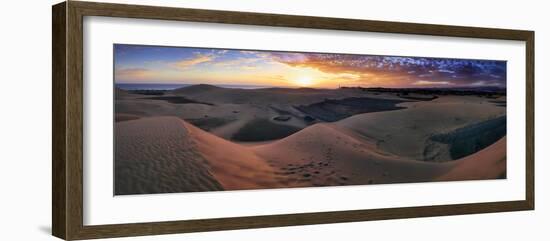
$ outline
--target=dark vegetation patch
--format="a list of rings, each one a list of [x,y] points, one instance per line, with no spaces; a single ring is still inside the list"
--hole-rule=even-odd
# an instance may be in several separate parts
[[[354,87],[341,87],[344,89],[358,89],[364,91],[368,91],[378,93],[392,93],[404,95],[411,94],[434,95],[448,95],[471,96],[476,96],[483,97],[491,99],[497,98],[502,96],[506,96],[506,89],[498,87],[491,87],[451,88],[388,88],[374,87],[370,88]]]
[[[455,160],[473,154],[494,143],[506,135],[506,116],[502,116],[500,117],[477,123],[457,129],[448,133],[434,135],[430,139],[437,142],[448,144],[450,147],[450,154],[452,159]]]
[[[303,117],[304,121],[305,121],[309,123],[315,121],[315,118],[314,118],[310,116],[307,115]]]
[[[507,106],[507,102],[502,100],[493,100],[488,102],[493,103],[497,106],[501,107],[505,107]]]
[[[287,115],[279,115],[281,116],[277,116],[273,118],[273,120],[278,121],[285,122],[291,119],[291,116]]]
[[[310,117],[328,122],[333,122],[358,114],[364,113],[386,111],[403,109],[406,107],[399,107],[395,105],[406,101],[400,100],[382,99],[363,97],[354,97],[350,98],[340,99],[335,100],[331,99],[327,99],[321,102],[308,105],[295,106],[295,108],[306,114]]]
[[[193,100],[180,96],[159,96],[157,97],[152,97],[146,98],[144,99],[161,100],[166,101],[173,104],[189,104],[193,103],[196,104],[213,105],[212,103],[202,102]]]
[[[203,130],[208,131],[227,124],[235,120],[233,119],[229,119],[210,117],[204,117],[206,118],[190,119],[186,119],[186,121]]]
[[[115,122],[120,122],[133,120],[140,119],[140,117],[136,115],[126,114],[116,114],[115,117]]]
[[[484,98],[489,99],[497,99],[501,97],[506,96],[505,91],[503,95],[503,93],[481,93],[476,96]]]
[[[275,117],[274,120],[281,121],[287,121],[291,119],[293,117],[297,119],[301,119],[307,123],[308,124],[313,124],[316,119],[312,117],[307,115],[305,116],[299,115],[293,112],[281,109],[270,105],[270,109],[274,110],[280,116]]]
[[[259,141],[264,141],[280,139],[288,136],[300,130],[300,128],[288,125],[277,124],[272,122],[267,119],[254,119],[246,124],[235,133],[232,137],[233,140],[238,141],[248,142]]]
[[[438,98],[438,96],[432,95],[422,96],[424,95],[397,95],[401,98],[413,100],[422,101],[430,101]]]

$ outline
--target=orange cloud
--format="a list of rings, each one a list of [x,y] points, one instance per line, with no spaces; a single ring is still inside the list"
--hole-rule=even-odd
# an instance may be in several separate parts
[[[209,62],[215,59],[215,56],[213,55],[209,55],[197,54],[194,58],[182,60],[174,63],[174,66],[184,69],[201,63]]]
[[[272,56],[275,61],[292,67],[307,68],[312,68],[327,74],[333,74],[338,85],[361,86],[395,86],[402,85],[404,80],[410,81],[410,76],[405,73],[397,66],[393,66],[392,72],[385,68],[375,68],[378,62],[362,60],[356,56],[352,55],[313,54],[308,54],[291,56],[285,55],[273,54]]]
[[[117,80],[125,80],[129,79],[133,80],[140,79],[144,79],[153,76],[153,74],[151,70],[143,68],[125,68],[121,69],[116,69],[115,72],[115,76]]]
[[[254,64],[262,60],[261,58],[240,58],[236,59],[228,60],[224,61],[220,61],[213,64],[216,66],[223,67],[239,67],[237,66],[246,67],[255,67]]]

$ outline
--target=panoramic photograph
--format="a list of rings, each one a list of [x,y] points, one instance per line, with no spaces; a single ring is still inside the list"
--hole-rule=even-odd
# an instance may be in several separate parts
[[[114,195],[118,195],[317,187],[502,179],[506,179],[506,61],[490,60],[304,52],[113,44],[114,96]]]

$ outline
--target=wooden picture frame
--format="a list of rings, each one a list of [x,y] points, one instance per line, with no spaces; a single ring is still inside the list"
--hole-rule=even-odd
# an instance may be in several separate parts
[[[206,10],[87,2],[68,1],[53,6],[52,24],[53,28],[52,55],[53,109],[52,190],[52,232],[54,236],[68,240],[166,234],[223,230],[333,223],[466,214],[529,210],[534,210],[534,31],[529,31],[408,23],[316,17]],[[102,16],[124,18],[136,18],[183,21],[306,28],[408,34],[525,41],[526,45],[525,57],[526,63],[526,113],[525,200],[482,203],[409,207],[276,215],[144,223],[99,225],[91,226],[83,224],[83,16]]]

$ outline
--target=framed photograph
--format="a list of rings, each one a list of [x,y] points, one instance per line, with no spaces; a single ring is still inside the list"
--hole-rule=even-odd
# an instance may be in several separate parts
[[[527,210],[534,210],[534,32],[530,31],[347,19],[68,1],[53,6],[53,219],[53,235],[68,240],[330,223]]]

